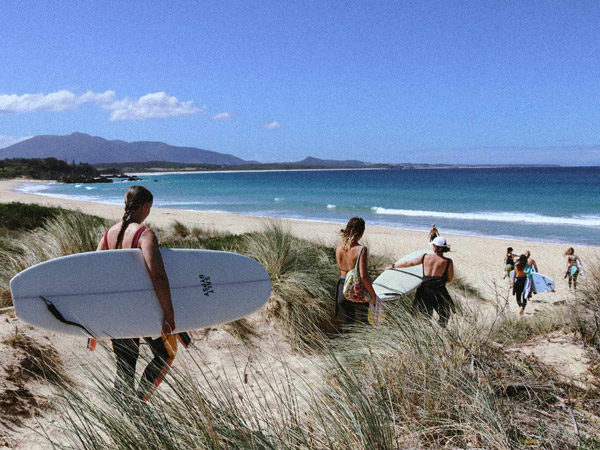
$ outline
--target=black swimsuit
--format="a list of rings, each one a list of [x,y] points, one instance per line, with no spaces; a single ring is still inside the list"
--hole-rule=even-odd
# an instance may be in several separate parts
[[[452,313],[456,311],[455,304],[446,287],[449,266],[453,261],[446,257],[447,262],[445,270],[442,276],[423,276],[423,282],[416,292],[414,305],[417,310],[426,316],[431,317],[435,309],[440,317],[439,321],[440,325],[445,327]],[[422,263],[424,267],[425,254]]]

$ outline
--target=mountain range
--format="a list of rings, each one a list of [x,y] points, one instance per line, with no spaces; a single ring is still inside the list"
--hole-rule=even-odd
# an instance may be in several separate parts
[[[146,141],[128,142],[120,140],[108,140],[104,138],[76,132],[66,136],[48,135],[41,135],[22,141],[0,150],[0,159],[13,158],[43,158],[54,157],[61,160],[90,163],[110,163],[160,161],[165,161],[185,163],[220,165],[237,165],[255,163],[255,161],[247,161],[232,155],[206,150],[200,148],[172,146],[162,142]]]

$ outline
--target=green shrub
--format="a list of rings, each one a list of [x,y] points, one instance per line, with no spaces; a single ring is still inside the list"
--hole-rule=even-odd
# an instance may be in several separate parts
[[[60,213],[65,213],[64,209],[60,208],[40,206],[35,204],[26,204],[18,202],[0,204],[0,228],[4,228],[10,230],[31,230],[42,226],[48,220]]]

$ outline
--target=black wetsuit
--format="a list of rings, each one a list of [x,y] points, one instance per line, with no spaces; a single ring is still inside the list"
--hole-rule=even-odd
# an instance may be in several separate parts
[[[439,314],[439,322],[442,327],[446,326],[451,315],[455,310],[454,302],[449,293],[446,287],[449,266],[452,262],[450,258],[445,258],[447,262],[445,270],[442,276],[423,276],[423,282],[416,292],[414,303],[415,309],[428,317],[432,317],[434,309]],[[424,255],[422,263],[424,263],[426,255]]]
[[[513,291],[513,293],[516,297],[517,303],[519,307],[525,307],[527,303],[527,299],[523,294],[527,280],[527,277],[515,277]]]

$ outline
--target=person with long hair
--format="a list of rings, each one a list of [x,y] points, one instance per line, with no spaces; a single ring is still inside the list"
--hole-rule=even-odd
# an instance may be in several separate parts
[[[375,299],[376,297],[368,271],[368,249],[359,242],[363,235],[365,230],[365,221],[359,217],[352,217],[348,222],[345,228],[341,230],[341,242],[336,248],[336,261],[340,270],[340,278],[337,285],[336,292],[335,319],[341,327],[342,331],[346,330],[348,326],[356,322],[367,323],[368,319],[368,302],[364,303],[351,302],[344,297],[343,291],[346,273],[355,268],[358,261],[358,267],[362,284],[371,299]]]
[[[450,247],[444,237],[438,236],[432,242],[434,254],[424,254],[412,260],[400,263],[395,263],[385,269],[392,270],[420,265],[423,264],[423,281],[416,292],[413,307],[416,311],[429,318],[433,316],[434,309],[439,317],[438,323],[443,327],[446,327],[452,313],[455,312],[455,304],[446,287],[446,284],[454,281],[454,267],[452,259],[445,257],[444,254],[450,251]]]
[[[582,264],[578,256],[576,255],[573,247],[569,247],[565,253],[567,263],[565,277],[566,279],[568,276],[568,281],[569,289],[577,289],[577,279],[581,271]]]
[[[159,338],[144,337],[152,352],[153,358],[145,369],[136,394],[140,399],[147,401],[149,396],[160,383],[168,371],[175,357],[177,350],[177,340],[174,331],[176,327],[169,283],[159,248],[158,240],[152,230],[141,225],[151,212],[153,197],[150,191],[142,186],[132,186],[125,195],[125,210],[122,219],[110,228],[98,244],[97,251],[135,248],[140,249],[149,272],[157,297],[164,312],[162,324],[162,334]],[[115,381],[115,389],[121,392],[135,393],[135,369],[139,355],[140,338],[131,338],[127,339],[113,339],[112,344],[116,359],[117,373]]]
[[[530,297],[527,287],[528,283],[528,279],[531,273],[531,268],[527,263],[527,256],[521,254],[514,268],[511,280],[511,286],[513,289],[513,293],[516,297],[517,304],[519,307],[519,314],[522,315],[527,304],[528,297]]]
[[[505,274],[503,278],[503,279],[508,277],[510,280],[510,274],[513,270],[515,265],[515,260],[517,256],[513,253],[513,249],[512,247],[508,247],[505,255],[504,264]]]

